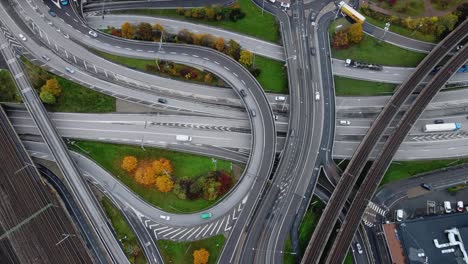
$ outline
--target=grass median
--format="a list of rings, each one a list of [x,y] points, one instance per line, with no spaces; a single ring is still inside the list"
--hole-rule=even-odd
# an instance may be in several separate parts
[[[124,14],[133,14],[160,17],[165,17],[202,24],[205,24],[210,26],[217,27],[252,36],[267,41],[277,43],[280,41],[279,25],[277,24],[274,16],[267,12],[264,12],[250,0],[238,0],[241,10],[246,14],[245,17],[235,22],[233,21],[211,21],[188,18],[178,15],[175,9],[151,9],[131,10],[117,11],[113,13]]]
[[[138,264],[142,264],[147,263],[145,256],[141,247],[134,233],[130,227],[126,220],[122,215],[120,211],[116,208],[108,198],[104,197],[101,201],[102,205],[107,216],[109,218],[114,229],[117,237],[122,245],[124,251],[128,258],[130,263]]]
[[[21,102],[21,98],[19,94],[15,84],[9,71],[4,69],[0,69],[0,102],[6,102],[17,103]]]
[[[343,77],[338,76],[334,76],[335,88],[335,92],[337,96],[370,96],[385,95],[392,94],[397,85],[393,84],[367,81],[359,80]]]
[[[358,44],[354,44],[347,48],[341,49],[332,48],[332,56],[335,58],[344,60],[349,59],[375,64],[387,66],[415,67],[422,61],[427,54],[407,50],[382,41],[368,35],[364,34],[362,41]],[[338,25],[342,24],[346,25],[348,22],[342,19],[338,19],[331,23],[329,28],[330,36],[332,36],[334,31]]]
[[[234,166],[240,166],[224,160],[219,160],[214,164],[212,159],[208,157],[149,147],[145,147],[144,151],[140,147],[127,145],[86,141],[75,141],[77,142],[69,147],[89,157],[109,172],[131,190],[143,199],[158,208],[167,212],[178,213],[187,213],[196,212],[212,206],[215,202],[223,197],[209,201],[204,199],[186,200],[179,199],[173,192],[165,193],[159,192],[156,188],[143,185],[136,182],[135,179],[121,168],[122,159],[127,155],[134,156],[139,160],[152,160],[161,158],[165,158],[171,161],[174,171],[172,176],[177,179],[182,177],[195,178],[205,175],[214,170],[223,170],[227,172],[232,172]]]
[[[285,63],[261,56],[255,55],[255,66],[261,70],[261,74],[256,78],[265,91],[284,94],[288,94],[288,84],[287,75],[284,68],[284,64]],[[93,50],[93,52],[102,57],[113,62],[132,68],[142,71],[146,72],[146,65],[151,65],[155,64],[154,60],[132,58],[115,55],[107,53],[101,51]]]
[[[165,240],[158,240],[157,244],[162,256],[165,263],[193,263],[193,251],[201,248],[205,248],[209,253],[209,258],[207,264],[216,264],[222,248],[226,238],[222,235],[218,235],[206,239],[189,242],[176,242]]]
[[[454,159],[432,160],[403,161],[392,162],[383,179],[381,185],[402,179],[406,179],[418,174],[428,172],[434,170],[440,169],[451,166],[467,163],[468,159]]]
[[[36,91],[39,91],[44,84],[48,79],[57,78],[59,85],[62,89],[61,95],[57,97],[56,103],[50,105],[46,104],[46,107],[49,111],[58,112],[93,113],[116,112],[116,102],[115,98],[95,91],[69,80],[46,71],[40,67],[24,59],[23,60],[26,71],[30,80]]]

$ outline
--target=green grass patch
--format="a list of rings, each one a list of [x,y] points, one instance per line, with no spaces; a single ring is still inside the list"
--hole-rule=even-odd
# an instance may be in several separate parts
[[[284,94],[288,94],[288,81],[286,71],[284,67],[284,62],[277,61],[272,59],[256,55],[255,56],[255,66],[261,70],[261,74],[256,78],[265,91]]]
[[[393,93],[394,89],[396,88],[396,84],[383,83],[367,81],[359,80],[343,77],[338,76],[334,76],[335,87],[335,91],[337,96],[370,96],[390,94]]]
[[[332,56],[341,60],[350,59],[375,64],[390,66],[395,66],[414,67],[418,65],[427,54],[407,50],[385,42],[377,40],[376,38],[364,34],[362,41],[360,43],[351,45],[349,48],[343,49],[338,49],[332,48]],[[350,24],[344,18],[340,18],[331,23],[329,29],[330,36],[331,38],[338,25],[346,26]]]
[[[288,93],[287,75],[284,68],[284,63],[266,57],[255,55],[255,66],[261,70],[261,74],[257,78],[258,81],[263,88],[267,91],[286,94]],[[152,60],[132,58],[115,55],[95,50],[92,51],[104,58],[119,64],[142,71],[146,71],[146,65],[151,64],[155,65],[155,62]],[[224,86],[224,83],[220,79],[216,78],[217,80],[212,85],[217,85]],[[197,81],[202,83],[202,80]],[[182,67],[188,67],[187,65]],[[153,74],[153,72],[147,72]]]
[[[130,263],[141,264],[147,263],[144,253],[135,235],[127,222],[120,212],[112,203],[108,198],[104,197],[101,202],[107,216],[109,218],[116,233],[116,235],[122,245],[125,253],[129,259]]]
[[[437,36],[432,34],[429,35],[415,30],[411,30],[398,25],[392,24],[390,25],[389,31],[405,36],[411,38],[423,41],[434,43],[438,42]],[[364,16],[366,17],[366,22],[368,22],[372,24],[381,28],[384,28],[387,21],[384,21],[378,20],[368,16]]]
[[[288,254],[288,253],[293,251],[292,248],[292,243],[289,236],[288,236],[285,242],[283,257],[283,263],[286,264],[294,264],[296,263],[295,259],[295,255],[291,254]]]
[[[0,69],[0,102],[12,102],[16,103],[21,102],[21,98],[19,94],[15,84],[9,71],[4,69]]]
[[[317,224],[323,210],[325,206],[318,198],[314,196],[303,218],[299,228],[299,244],[301,252],[305,252],[308,243]]]
[[[218,200],[210,201],[202,199],[190,200],[184,200],[180,199],[173,193],[162,193],[158,191],[153,187],[147,187],[136,182],[134,178],[121,169],[121,162],[124,156],[130,155],[134,156],[139,160],[153,160],[157,158],[165,158],[171,161],[174,171],[173,178],[187,177],[194,178],[205,175],[209,172],[216,169],[232,173],[232,163],[224,160],[218,160],[215,168],[211,158],[207,157],[184,153],[156,148],[146,147],[144,152],[140,147],[135,146],[85,141],[76,141],[75,146],[71,145],[70,147],[75,150],[88,156],[109,172],[143,199],[156,207],[168,212],[179,213],[187,213],[200,211],[214,204]]]
[[[451,1],[445,0],[431,0],[431,4],[434,9],[442,11],[449,10],[453,7],[456,6],[460,5],[462,2],[462,0],[449,0]]]
[[[193,251],[201,248],[205,248],[210,253],[208,264],[215,264],[220,254],[222,248],[226,238],[222,235],[218,235],[205,239],[196,241],[188,242],[176,242],[165,240],[158,240],[157,244],[162,256],[165,263],[182,263],[186,264],[193,263]]]
[[[377,4],[379,6],[390,11],[396,12],[401,15],[414,17],[415,16],[419,16],[423,15],[425,10],[424,5],[424,1],[420,0],[399,0],[394,2],[396,3],[392,5],[388,3],[386,2],[388,1],[371,1]]]
[[[275,17],[267,12],[264,12],[259,8],[250,0],[238,0],[241,10],[246,14],[244,18],[235,22],[231,21],[210,21],[194,19],[188,19],[183,16],[178,15],[175,9],[171,10],[159,9],[128,10],[115,12],[121,14],[134,14],[159,17],[164,17],[175,18],[179,20],[189,21],[221,28],[251,36],[267,41],[278,43],[280,39],[279,26],[276,22]]]
[[[351,253],[349,251],[347,255],[346,256],[346,257],[344,261],[344,264],[353,264],[353,257]]]
[[[35,90],[39,92],[42,86],[43,86],[47,79],[55,78],[57,79],[62,90],[61,95],[57,97],[57,102],[52,105],[46,105],[46,107],[49,111],[60,112],[92,113],[112,112],[116,112],[116,102],[115,98],[95,91],[87,88],[81,85],[64,78],[55,75],[46,71],[40,67],[32,63],[25,59],[22,60],[25,64],[25,69],[32,84]]]
[[[393,162],[390,166],[385,175],[381,183],[381,185],[392,182],[398,180],[405,179],[418,174],[447,167],[456,165],[468,162],[468,159],[445,159],[443,160],[426,160]]]

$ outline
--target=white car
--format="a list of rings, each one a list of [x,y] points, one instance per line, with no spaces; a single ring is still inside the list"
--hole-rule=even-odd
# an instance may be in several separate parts
[[[363,252],[361,245],[358,243],[356,245],[357,250],[359,254],[362,254]]]
[[[91,30],[87,33],[90,35],[94,37],[97,37],[99,35],[94,31]]]
[[[344,125],[349,126],[350,125],[350,121],[348,120],[340,120],[339,124],[340,122],[340,125]]]
[[[27,41],[27,39],[23,34],[19,34],[19,38],[23,41]]]
[[[457,211],[459,212],[463,212],[464,208],[464,206],[463,201],[458,201],[457,204]]]
[[[66,71],[72,74],[76,73],[75,72],[75,70],[68,67],[64,68],[66,69]]]
[[[320,100],[320,93],[317,91],[315,94],[315,99],[316,101]]]
[[[275,3],[277,1],[275,0],[268,0],[272,3]]]
[[[290,3],[285,2],[281,2],[281,7],[285,8],[285,9],[290,7]]]
[[[168,221],[170,220],[170,216],[162,215],[160,215],[160,218],[165,220]]]

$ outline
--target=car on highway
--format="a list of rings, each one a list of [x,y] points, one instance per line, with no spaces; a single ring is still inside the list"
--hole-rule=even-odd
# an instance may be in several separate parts
[[[316,101],[320,100],[320,93],[317,91],[315,94],[315,99]]]
[[[457,51],[463,48],[463,45],[458,45],[456,48]]]
[[[69,39],[69,35],[65,33],[62,35],[67,39]]]
[[[278,115],[274,115],[274,120],[278,120],[279,116]]]
[[[212,213],[203,213],[199,216],[203,219],[208,219],[212,217]]]
[[[91,30],[87,33],[90,35],[94,37],[97,37],[98,35],[95,31]]]
[[[242,97],[246,97],[247,95],[246,91],[243,89],[242,90],[241,88],[240,93]]]
[[[160,218],[164,220],[169,221],[171,219],[170,216],[162,215],[160,215]]]
[[[50,16],[54,17],[58,16],[57,15],[54,11],[50,10],[48,12]]]
[[[432,186],[431,185],[426,183],[422,183],[421,186],[423,188],[427,190],[432,190]]]
[[[275,101],[281,101],[281,102],[286,100],[286,97],[284,96],[275,96]]]
[[[20,34],[18,35],[21,40],[23,41],[27,41],[27,38],[22,34]]]
[[[464,206],[463,201],[458,201],[457,204],[457,211],[459,212],[463,212],[464,208]]]
[[[434,119],[434,124],[443,124],[444,122],[444,120],[440,119],[436,119],[435,121]]]
[[[50,58],[48,56],[44,55],[41,56],[44,60],[49,61],[50,61]]]
[[[167,104],[167,100],[163,98],[158,98],[158,102],[162,104]]]
[[[290,6],[289,0],[282,0],[281,4],[281,8],[282,7],[285,9],[289,8]],[[286,2],[287,1],[289,2]]]
[[[444,201],[444,205],[445,213],[451,213],[452,211],[451,205],[450,201]]]
[[[66,66],[65,70],[70,73],[73,74],[75,73],[75,70],[71,68],[67,67]]]
[[[342,125],[350,126],[348,125],[350,125],[350,121],[348,120],[340,120],[339,124]]]
[[[250,112],[253,118],[254,117],[256,116],[256,110],[254,109],[250,109]]]
[[[60,2],[62,6],[67,6],[69,3],[69,1],[67,0],[61,0]]]
[[[362,254],[363,252],[361,245],[358,243],[356,243],[356,247],[359,254]]]
[[[312,56],[315,56],[316,55],[316,51],[315,47],[311,47],[310,50]]]

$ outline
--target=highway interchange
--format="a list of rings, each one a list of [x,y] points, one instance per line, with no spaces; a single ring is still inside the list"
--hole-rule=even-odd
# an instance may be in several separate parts
[[[300,219],[314,191],[321,167],[326,171],[336,166],[332,158],[350,158],[389,97],[363,98],[335,98],[331,73],[361,79],[370,79],[367,71],[347,68],[342,61],[329,59],[327,27],[335,13],[323,11],[318,17],[317,27],[308,23],[311,13],[305,10],[302,1],[293,2],[288,13],[269,3],[255,2],[277,16],[282,30],[284,47],[215,29],[214,33],[200,25],[191,29],[238,40],[242,45],[256,53],[280,60],[286,58],[289,79],[290,95],[285,103],[276,102],[273,94],[265,94],[259,84],[245,69],[228,57],[204,48],[163,43],[161,50],[158,45],[135,41],[128,41],[101,34],[97,39],[89,38],[87,22],[77,14],[77,8],[58,9],[51,1],[34,1],[21,2],[3,0],[0,12],[4,42],[13,46],[22,45],[33,61],[64,77],[74,80],[88,87],[131,102],[135,102],[172,115],[152,116],[123,114],[102,116],[57,113],[45,118],[43,109],[32,110],[32,117],[22,110],[9,110],[10,118],[20,134],[43,135],[47,144],[29,142],[25,144],[34,156],[58,161],[63,174],[71,179],[80,179],[76,166],[84,176],[106,175],[93,181],[125,212],[126,218],[137,231],[141,244],[151,243],[145,250],[152,263],[161,262],[154,239],[191,240],[231,231],[221,255],[219,263],[272,263],[282,261],[282,250],[291,225]],[[79,138],[172,148],[183,151],[222,158],[248,164],[242,180],[224,200],[210,209],[214,216],[212,220],[200,224],[199,214],[172,215],[171,225],[161,224],[158,216],[163,212],[145,203],[114,178],[84,157],[74,153],[61,164],[64,147],[57,134],[67,138]],[[422,125],[442,117],[448,121],[468,122],[463,114],[466,102],[461,95],[466,90],[458,90],[443,93],[433,101],[397,153],[395,159],[415,159],[465,156],[467,140],[465,132],[427,135],[421,132]],[[150,59],[159,58],[197,66],[209,70],[222,78],[233,89],[209,87],[171,80],[131,70],[100,58],[85,48],[85,46],[123,56]],[[405,68],[385,67],[381,74],[373,75],[372,80],[396,83],[402,83],[414,70]],[[397,34],[388,34],[385,40],[410,49],[429,52],[434,46],[399,38]],[[103,246],[110,250],[115,263],[124,263],[126,259],[113,238],[107,238]],[[130,17],[108,16],[102,21],[97,17],[88,17],[91,26],[117,25]],[[32,91],[19,65],[16,70],[18,86],[25,92]],[[191,134],[195,144],[177,144],[174,139],[176,134]],[[21,43],[13,37],[26,30],[29,41]],[[316,57],[308,55],[310,46],[323,47]],[[465,82],[468,77],[457,73],[449,82]],[[64,24],[56,18],[46,17],[48,8],[54,9]],[[351,120],[351,126],[339,126],[336,121],[344,118]],[[381,31],[366,24],[365,31],[378,35]],[[160,95],[170,99],[167,106],[156,101]],[[174,7],[178,2],[162,1],[159,6]],[[276,153],[280,153],[279,164],[273,169],[273,163]],[[25,101],[29,111],[39,103]],[[376,157],[382,146],[369,153],[370,158]],[[53,59],[48,63],[39,59],[45,54]],[[247,97],[239,97],[240,88],[249,92]],[[66,73],[65,67],[76,68],[75,74]],[[74,198],[80,202],[87,194],[83,192]],[[209,1],[192,1],[189,5],[205,4]],[[135,21],[151,20],[153,24],[155,19],[135,17]],[[322,100],[314,100],[315,92],[322,94]],[[318,3],[313,7],[319,10],[327,3]],[[434,149],[444,149],[444,154],[438,153],[434,157]],[[82,182],[74,182],[70,186],[87,186]],[[257,116],[249,115],[249,109],[257,110]],[[142,1],[129,4],[141,7]],[[96,232],[101,235],[106,232],[105,228]],[[2,51],[7,50],[8,45],[2,45]],[[358,240],[362,241],[362,234],[358,232]],[[6,3],[16,2],[13,8]],[[84,207],[95,203],[89,200]],[[8,65],[12,67],[13,61],[8,60]],[[280,118],[275,122],[274,115]]]

